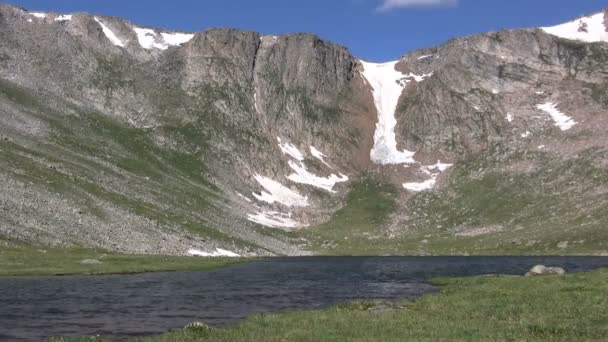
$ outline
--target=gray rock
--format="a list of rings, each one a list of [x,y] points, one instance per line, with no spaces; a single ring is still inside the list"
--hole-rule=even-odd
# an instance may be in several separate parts
[[[84,259],[80,261],[80,264],[87,265],[98,265],[103,263],[98,260],[94,259]]]
[[[537,265],[533,267],[524,275],[529,276],[551,275],[563,275],[567,272],[562,268],[558,267],[547,267],[543,265]]]
[[[195,321],[188,324],[183,328],[186,329],[202,329],[207,330],[211,329],[208,325],[202,322],[198,321]]]

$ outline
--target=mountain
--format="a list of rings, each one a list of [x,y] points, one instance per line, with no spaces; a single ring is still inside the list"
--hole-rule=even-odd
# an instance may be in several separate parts
[[[118,18],[85,14],[38,13],[8,5],[0,7],[0,243],[90,247],[133,253],[213,255],[396,254],[543,254],[582,253],[603,254],[608,252],[608,141],[605,133],[608,126],[608,34],[603,12],[555,27],[499,31],[450,40],[443,45],[406,54],[397,61],[377,64],[360,60],[343,47],[309,34],[274,36],[229,29],[189,33],[142,27]]]

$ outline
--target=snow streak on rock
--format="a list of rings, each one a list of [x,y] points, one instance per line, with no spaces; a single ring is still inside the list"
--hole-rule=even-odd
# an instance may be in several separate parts
[[[238,192],[236,192],[237,196],[238,196],[246,201],[246,202],[251,203],[252,201],[251,199]]]
[[[296,162],[289,160],[288,165],[296,172],[286,177],[292,181],[298,183],[310,185],[327,191],[332,193],[336,193],[333,189],[336,183],[348,181],[350,179],[346,176],[341,174],[339,176],[332,174],[328,177],[321,177],[311,173],[307,169],[303,162]]]
[[[124,43],[116,36],[112,30],[111,30],[102,22],[96,17],[95,16],[95,21],[101,26],[102,30],[105,35],[110,41],[113,44],[120,47],[124,47]]]
[[[295,145],[288,143],[282,143],[281,137],[277,137],[277,139],[279,147],[284,155],[286,154],[299,161],[303,161],[304,160],[304,156]]]
[[[537,105],[537,108],[549,114],[555,123],[555,126],[559,127],[563,131],[567,130],[573,127],[576,123],[572,118],[561,112],[557,108],[557,104],[549,102]]]
[[[604,24],[604,13],[600,13],[579,19],[559,25],[550,27],[541,27],[542,30],[552,35],[571,40],[577,40],[585,42],[608,42],[608,33]]]
[[[218,248],[213,252],[205,252],[195,249],[189,249],[187,253],[190,255],[194,256],[209,257],[240,257],[240,255],[230,251]]]
[[[371,151],[371,158],[374,162],[385,165],[390,164],[415,163],[413,157],[415,153],[408,150],[398,151],[395,130],[397,122],[395,117],[395,113],[399,98],[404,88],[411,81],[407,78],[413,78],[416,82],[420,82],[433,74],[416,75],[414,74],[405,75],[395,69],[396,61],[381,64],[362,62],[364,68],[363,75],[373,89],[373,95],[374,101],[378,114],[378,121],[374,137],[374,145]]]
[[[304,155],[295,145],[288,143],[283,143],[280,137],[277,137],[278,144],[283,154],[288,155],[298,161],[289,160],[288,164],[295,173],[287,176],[288,179],[296,183],[309,185],[334,193],[333,187],[334,187],[336,183],[348,181],[348,177],[342,174],[339,176],[332,174],[327,177],[321,177],[309,172],[303,161],[304,161]],[[311,147],[311,153],[317,157],[321,157],[321,161],[324,155],[317,150]]]
[[[313,146],[310,146],[310,151],[312,156],[317,159],[319,160],[328,167],[331,168],[333,168],[323,159],[327,156]]]
[[[308,206],[308,198],[299,194],[299,193],[290,189],[278,182],[268,178],[258,175],[253,176],[256,180],[266,191],[262,191],[260,195],[252,193],[257,200],[271,204],[275,203],[279,203],[289,207],[304,207]]]

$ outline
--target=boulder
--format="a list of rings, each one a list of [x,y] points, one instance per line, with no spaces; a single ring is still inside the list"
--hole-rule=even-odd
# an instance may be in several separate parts
[[[80,264],[87,265],[98,265],[103,263],[98,260],[94,259],[84,259],[80,261]]]
[[[528,276],[549,275],[563,275],[567,272],[562,268],[558,267],[549,267],[542,265],[537,265],[533,267],[524,275]]]
[[[208,325],[202,322],[196,321],[194,321],[185,326],[184,329],[198,329],[209,330],[210,328]]]

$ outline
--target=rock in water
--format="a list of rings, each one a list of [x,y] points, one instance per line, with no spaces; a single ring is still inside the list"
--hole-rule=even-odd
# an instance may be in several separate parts
[[[98,260],[94,259],[84,259],[80,261],[80,264],[87,265],[98,265],[103,263]]]
[[[202,322],[194,321],[185,326],[184,329],[202,329],[207,330],[211,328],[206,324]]]
[[[549,275],[563,275],[567,272],[562,268],[558,267],[547,267],[543,265],[537,265],[533,267],[524,275],[528,276]]]

